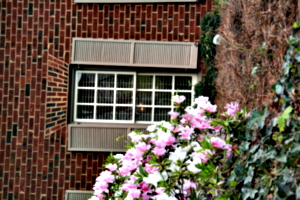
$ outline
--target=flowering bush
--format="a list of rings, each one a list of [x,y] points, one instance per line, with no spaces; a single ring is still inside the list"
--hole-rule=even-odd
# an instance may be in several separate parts
[[[228,104],[226,107],[227,111],[219,116],[216,114],[217,106],[211,104],[208,98],[201,96],[195,99],[193,107],[184,107],[182,102],[186,99],[182,96],[177,95],[173,97],[173,101],[176,106],[176,111],[169,112],[171,120],[168,122],[163,121],[148,127],[148,134],[135,131],[130,133],[131,144],[128,150],[125,154],[110,155],[105,166],[107,170],[103,171],[97,179],[94,188],[94,196],[89,200],[110,199],[122,199],[127,200],[140,199],[144,200],[153,199],[159,200],[186,199],[211,199],[226,190],[226,179],[230,174],[228,167],[236,148],[233,147],[235,140],[232,136],[231,131],[239,132],[231,129],[241,127],[247,114],[245,111],[241,111],[237,103]]]

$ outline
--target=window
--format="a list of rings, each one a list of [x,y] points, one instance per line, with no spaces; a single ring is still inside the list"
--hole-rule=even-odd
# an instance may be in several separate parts
[[[187,103],[191,104],[194,93],[193,88],[197,81],[196,75],[192,74],[166,74],[160,73],[154,74],[146,73],[126,72],[88,71],[76,70],[74,105],[74,122],[106,122],[129,123],[149,123],[164,120],[169,120],[168,112],[173,109],[171,98],[174,94],[185,95]]]

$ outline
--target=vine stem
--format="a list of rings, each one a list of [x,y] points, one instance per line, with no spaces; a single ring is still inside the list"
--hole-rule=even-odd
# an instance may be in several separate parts
[[[222,40],[222,42],[228,45],[237,49],[243,50],[249,52],[262,55],[272,56],[279,57],[279,55],[274,54],[270,54],[258,51],[251,50],[249,49],[234,45],[224,40]]]

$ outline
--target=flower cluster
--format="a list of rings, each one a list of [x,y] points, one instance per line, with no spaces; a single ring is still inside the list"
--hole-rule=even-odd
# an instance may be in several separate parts
[[[222,179],[216,171],[223,166],[232,155],[232,149],[230,133],[226,133],[225,129],[220,125],[212,125],[216,118],[217,106],[211,104],[207,97],[201,96],[195,99],[193,107],[188,107],[184,108],[184,113],[170,111],[170,122],[163,121],[148,127],[148,133],[142,133],[135,131],[129,134],[132,144],[125,155],[119,154],[110,156],[106,168],[107,170],[101,173],[94,186],[94,196],[89,200],[110,199],[121,199],[128,200],[141,199],[145,200],[152,199],[161,200],[184,199],[195,199],[212,194],[216,195],[218,191],[212,185],[218,186],[223,184]],[[223,117],[236,117],[236,113],[239,109],[237,103],[226,105],[227,111]],[[186,97],[177,95],[173,97],[174,104],[180,107]],[[210,184],[209,190],[205,189],[208,183]]]

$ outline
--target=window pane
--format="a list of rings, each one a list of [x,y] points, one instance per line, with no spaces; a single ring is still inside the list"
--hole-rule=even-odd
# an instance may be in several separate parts
[[[153,87],[153,76],[144,75],[140,75],[138,76],[137,77],[137,89],[152,89]]]
[[[78,105],[77,108],[77,118],[80,119],[93,119],[94,110],[94,106],[80,105]]]
[[[182,95],[186,97],[185,103],[188,105],[191,105],[192,100],[191,93],[185,92],[186,93],[182,92],[179,92],[178,95]]]
[[[151,121],[151,118],[152,108],[136,107],[136,121]]]
[[[113,103],[114,91],[112,90],[98,90],[97,103]]]
[[[133,84],[134,76],[132,75],[117,75],[117,88],[133,88]]]
[[[155,108],[154,113],[154,121],[160,121],[162,120],[169,121],[170,117],[169,118],[168,112],[172,109],[168,108]]]
[[[117,91],[116,103],[121,104],[132,104],[133,96],[133,92],[131,91]]]
[[[156,76],[155,83],[155,89],[172,89],[172,76]]]
[[[112,120],[113,118],[113,107],[111,106],[97,106],[96,111],[96,118],[99,119],[108,120]]]
[[[94,87],[95,85],[95,74],[82,73],[78,73],[78,86],[83,87]]]
[[[171,105],[171,92],[155,92],[155,105]]]
[[[114,81],[115,77],[114,74],[98,74],[98,87],[114,87]]]
[[[118,106],[120,107],[116,107],[116,117],[114,117],[118,120],[132,120],[133,115],[132,111],[132,107],[124,107]]]
[[[139,105],[152,105],[152,92],[137,92],[136,95],[136,104]]]
[[[78,95],[77,102],[80,103],[93,103],[94,101],[94,90],[88,90],[82,89],[78,89]]]
[[[191,84],[192,82],[192,77],[188,76],[176,76],[175,79],[175,90],[191,90],[192,86]]]

